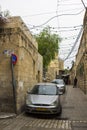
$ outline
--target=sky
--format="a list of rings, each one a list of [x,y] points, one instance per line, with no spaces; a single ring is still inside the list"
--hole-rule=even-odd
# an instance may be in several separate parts
[[[44,1],[40,0],[0,0],[0,4],[1,8],[2,11],[9,10],[11,16],[20,16],[28,27],[31,33],[34,34],[38,34],[44,27],[48,26],[52,27],[51,28],[52,33],[55,33],[59,35],[62,39],[61,43],[59,43],[59,48],[60,46],[59,53],[59,57],[64,60],[64,68],[71,68],[72,66],[72,62],[75,61],[75,57],[78,51],[79,43],[80,45],[81,32],[81,28],[82,28],[85,11],[85,8],[87,4],[87,0],[42,0]]]

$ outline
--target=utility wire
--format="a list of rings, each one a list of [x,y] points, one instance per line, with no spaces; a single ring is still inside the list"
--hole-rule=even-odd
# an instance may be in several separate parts
[[[59,28],[59,21],[58,16],[58,12],[59,0],[57,0],[57,7],[56,11],[57,17],[57,23],[58,27],[56,28]]]
[[[71,0],[61,0],[58,2],[64,2],[69,1]]]
[[[66,40],[72,38],[76,38],[77,36],[78,35],[74,35],[70,36],[62,37],[61,38]]]
[[[66,15],[78,15],[84,11],[84,9],[79,12],[75,14],[62,14],[51,17],[51,18],[42,24],[40,25],[34,26],[34,28],[36,28],[42,26],[46,24],[55,18],[58,17]],[[33,29],[32,27],[31,29]]]
[[[65,29],[71,28],[75,28],[73,29],[84,26],[82,25],[78,25],[76,26],[64,27],[49,27],[52,29],[58,29],[67,28]],[[42,27],[37,27],[40,28],[44,28]],[[28,23],[27,25],[29,25]],[[33,24],[32,26],[34,26]],[[35,29],[34,27],[33,29]]]
[[[23,16],[21,17],[31,17],[40,15],[44,15],[56,13],[55,11],[51,12],[48,12],[44,13],[34,14]]]
[[[21,17],[32,17],[40,15],[46,15],[56,13],[56,11],[51,11],[53,12],[48,12],[42,13],[44,12],[36,14],[24,15]],[[83,8],[74,8],[74,9],[62,10],[57,11],[60,12],[58,13],[65,11],[63,12],[68,11],[79,10],[80,9],[81,10]]]
[[[76,56],[75,54],[74,56],[67,58],[70,59]]]
[[[82,3],[85,9],[86,9],[85,2],[84,4],[83,0],[81,0]]]
[[[76,29],[65,30],[60,30],[57,32],[66,32],[69,31],[67,32],[72,31],[76,31],[80,29],[81,28],[78,28]]]
[[[68,55],[64,60],[64,61],[68,59],[69,55],[70,56],[74,49],[80,37],[83,30],[83,28],[81,28],[77,38],[71,50]]]
[[[72,6],[75,5],[81,5],[81,3],[75,3],[71,4],[61,4],[61,6],[72,5]]]
[[[73,28],[82,27],[84,25],[77,25],[77,26],[65,27],[59,27],[59,29],[62,28]],[[56,27],[55,26],[55,28],[56,28]]]

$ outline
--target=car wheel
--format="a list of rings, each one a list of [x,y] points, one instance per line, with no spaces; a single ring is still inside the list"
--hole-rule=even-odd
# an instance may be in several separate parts
[[[60,104],[60,110],[58,114],[59,115],[61,115],[62,111],[62,106]]]
[[[66,91],[66,89],[64,89],[64,94]]]

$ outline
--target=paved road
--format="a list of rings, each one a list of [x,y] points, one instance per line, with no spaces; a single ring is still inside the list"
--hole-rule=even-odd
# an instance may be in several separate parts
[[[78,88],[74,88],[71,86],[67,86],[67,93],[62,97],[64,102],[63,103],[62,105],[63,107],[62,117],[67,117],[69,120],[74,121],[87,121],[87,95],[86,95]]]
[[[66,94],[62,96],[63,104],[62,103],[63,109],[61,117],[66,118],[70,121],[71,121],[71,126],[72,130],[87,130],[87,95],[86,95],[81,91],[82,90],[78,88],[74,88],[71,86],[67,86],[67,92]]]
[[[65,130],[71,130],[71,121],[65,120],[61,120],[56,117],[57,116],[52,117],[51,115],[51,118],[48,118],[44,116],[45,117],[41,116],[35,116],[23,114],[21,115],[20,115],[16,118],[10,119],[6,119],[0,120],[0,130],[55,130],[53,129],[58,130],[62,130],[60,129]]]
[[[41,116],[27,115],[24,113],[23,113],[15,118],[0,119],[0,130],[87,130],[87,95],[86,95],[78,88],[72,88],[72,86],[67,86],[67,92],[63,95],[61,97],[62,106],[63,106],[62,114],[59,118],[59,116],[53,116],[47,117]]]

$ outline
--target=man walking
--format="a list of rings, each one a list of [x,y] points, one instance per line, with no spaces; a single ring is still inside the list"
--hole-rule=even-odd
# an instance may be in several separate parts
[[[77,85],[77,79],[75,75],[74,82],[74,86],[72,87],[76,87]]]

